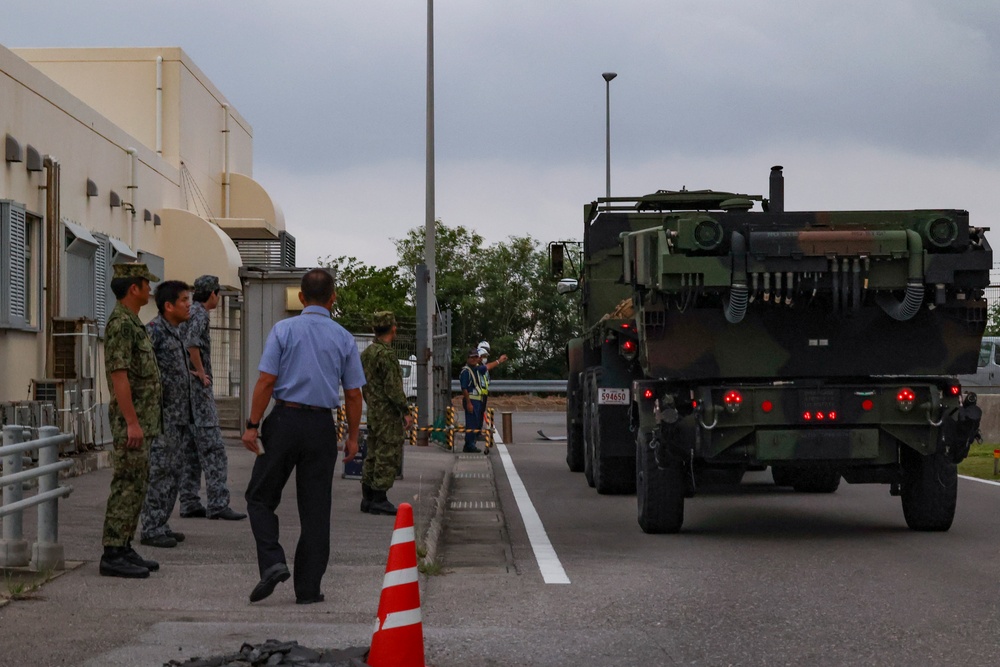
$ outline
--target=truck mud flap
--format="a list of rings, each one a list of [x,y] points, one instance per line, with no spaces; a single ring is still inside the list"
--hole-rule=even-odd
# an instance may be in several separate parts
[[[982,417],[982,410],[973,402],[969,405],[964,405],[956,410],[950,418],[945,420],[943,427],[943,438],[950,460],[957,464],[964,460],[968,454],[973,441],[980,437],[980,425]]]

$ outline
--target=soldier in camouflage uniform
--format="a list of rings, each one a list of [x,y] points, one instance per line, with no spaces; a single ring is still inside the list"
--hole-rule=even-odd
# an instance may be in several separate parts
[[[146,327],[151,339],[162,381],[163,403],[163,434],[152,441],[148,490],[140,517],[142,526],[141,541],[143,545],[168,548],[176,546],[185,536],[170,529],[168,520],[176,502],[183,465],[182,452],[193,447],[192,392],[193,377],[189,369],[188,353],[179,328],[190,316],[191,295],[189,285],[180,281],[167,281],[159,285],[156,292],[156,302],[159,313]]]
[[[228,463],[212,387],[210,324],[209,312],[218,306],[220,286],[218,277],[204,274],[195,280],[193,300],[189,319],[181,328],[190,356],[196,379],[192,386],[193,398],[194,446],[186,447],[184,467],[180,488],[181,516],[186,518],[206,516],[211,519],[238,520],[246,518],[246,514],[236,512],[229,507],[230,493],[227,485]],[[203,470],[206,481],[207,511],[200,501],[200,485]]]
[[[402,375],[398,359],[391,346],[397,332],[394,314],[389,311],[379,311],[373,315],[373,329],[377,339],[360,354],[367,383],[362,389],[367,406],[367,451],[362,468],[362,492],[361,511],[373,514],[396,515],[397,509],[387,498],[387,491],[393,485],[402,461],[405,430],[409,428],[412,421],[403,388]]]
[[[113,439],[112,465],[114,470],[106,510],[103,533],[104,552],[99,567],[100,575],[133,578],[147,578],[151,570],[158,570],[158,563],[141,558],[131,546],[147,487],[151,440],[161,433],[161,392],[160,377],[151,340],[137,313],[149,301],[150,283],[159,281],[144,264],[115,264],[111,288],[118,302],[110,316],[105,329],[105,367],[111,395],[109,406],[109,418]]]

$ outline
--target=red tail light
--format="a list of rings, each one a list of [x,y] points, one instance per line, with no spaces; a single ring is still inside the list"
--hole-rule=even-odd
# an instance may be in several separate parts
[[[898,391],[896,398],[898,409],[903,412],[910,412],[913,408],[916,397],[912,389],[908,388],[903,388]]]
[[[865,411],[871,411],[874,407],[874,402],[870,399],[866,399],[862,401],[862,409]]]
[[[741,393],[735,390],[729,390],[723,397],[723,401],[727,410],[731,414],[735,414],[740,410],[743,400]]]
[[[643,392],[643,398],[647,400],[651,400],[654,396],[654,393],[652,389],[647,388]]]
[[[766,413],[770,413],[773,409],[773,402],[766,400],[762,402],[761,407],[762,411]]]
[[[961,393],[961,385],[953,385],[949,387],[949,392],[951,396],[959,396]]]

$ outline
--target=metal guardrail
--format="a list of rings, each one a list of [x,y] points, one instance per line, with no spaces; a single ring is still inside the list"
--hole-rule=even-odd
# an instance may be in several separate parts
[[[490,380],[489,389],[490,394],[499,393],[567,393],[567,380]],[[451,389],[453,393],[461,393],[461,386],[459,380],[452,380]]]
[[[4,426],[2,432],[3,444],[0,448],[2,500],[0,515],[3,519],[3,529],[0,541],[0,567],[19,567],[30,565],[36,571],[64,569],[64,549],[58,542],[58,499],[70,495],[72,487],[59,485],[58,473],[73,466],[73,461],[58,461],[60,446],[74,440],[73,434],[60,434],[58,428],[51,426],[39,427],[37,440],[25,440],[32,430],[23,426]],[[26,541],[23,537],[23,510],[38,505],[37,542],[32,545],[30,559]],[[38,491],[33,497],[23,498],[22,483],[33,479],[38,479]],[[38,451],[38,466],[23,471],[24,453]]]

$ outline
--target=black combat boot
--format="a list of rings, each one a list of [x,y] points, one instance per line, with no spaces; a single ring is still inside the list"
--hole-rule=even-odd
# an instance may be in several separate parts
[[[159,563],[156,561],[145,559],[140,556],[129,543],[125,548],[125,559],[129,561],[130,563],[144,567],[151,572],[158,571],[160,567]]]
[[[128,578],[149,578],[149,569],[141,565],[137,565],[128,559],[128,547],[105,547],[103,556],[100,561],[99,571],[102,576],[110,576]]]
[[[362,492],[363,496],[360,507],[361,512],[365,513],[369,513],[372,500],[372,488],[362,483]]]
[[[372,489],[372,499],[369,508],[369,513],[377,515],[397,515],[397,508],[387,498],[387,493],[383,490]]]

